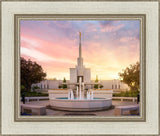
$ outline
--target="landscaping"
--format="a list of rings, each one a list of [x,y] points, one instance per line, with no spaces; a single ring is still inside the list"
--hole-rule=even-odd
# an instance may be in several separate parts
[[[37,97],[44,96],[48,96],[48,94],[46,93],[42,93],[34,91],[32,92],[24,92],[22,93],[26,96],[24,97]],[[21,93],[21,95],[22,95],[22,94]]]
[[[113,94],[113,97],[137,97],[137,96],[139,93],[139,91],[124,91],[126,92],[122,92]]]

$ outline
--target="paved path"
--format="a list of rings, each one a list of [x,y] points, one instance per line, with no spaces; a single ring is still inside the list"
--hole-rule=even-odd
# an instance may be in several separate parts
[[[50,116],[55,115],[64,116],[73,115],[71,116],[78,115],[83,115],[87,116],[85,115],[94,116],[114,116],[114,110],[116,109],[105,110],[101,111],[97,111],[83,112],[72,112],[68,111],[52,110],[48,109],[46,110],[47,114],[48,115]],[[26,104],[36,105],[45,106],[49,105],[49,100],[44,100],[46,101],[35,101],[27,102]],[[112,103],[112,105],[116,106],[123,105],[132,105],[136,104],[136,102],[124,101],[125,102],[117,101],[113,100]],[[128,112],[125,113],[128,114]]]

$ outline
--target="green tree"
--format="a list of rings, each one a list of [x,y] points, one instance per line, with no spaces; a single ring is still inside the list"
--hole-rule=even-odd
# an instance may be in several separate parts
[[[128,67],[125,67],[127,68],[121,71],[123,72],[119,73],[119,75],[122,80],[122,82],[126,83],[129,87],[130,87],[131,91],[136,91],[140,89],[140,63],[138,62],[134,63],[136,64],[132,64]]]
[[[66,80],[64,76],[63,83],[66,83]]]
[[[67,88],[67,85],[65,84],[63,84],[62,88],[63,86],[63,89]],[[63,83],[66,83],[66,79],[64,77]]]
[[[96,82],[100,81],[98,79],[98,75],[96,75],[96,79],[95,82]]]
[[[32,62],[29,58],[29,60],[27,60],[22,57],[21,58],[21,85],[23,85],[25,89],[25,91],[30,91],[31,87],[31,86],[33,83],[37,83],[45,79],[46,75],[45,71],[44,73],[42,67],[38,64],[36,62]]]
[[[98,84],[95,84],[94,87],[94,89],[98,89]]]
[[[99,79],[98,81],[98,76],[96,74],[96,78],[95,83],[98,83]],[[95,84],[94,87],[96,89],[98,89],[99,85],[97,84]]]
[[[63,84],[63,89],[67,88],[67,85],[65,84]]]

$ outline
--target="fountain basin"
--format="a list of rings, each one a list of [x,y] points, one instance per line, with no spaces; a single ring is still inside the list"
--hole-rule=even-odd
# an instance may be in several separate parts
[[[99,98],[101,99],[96,98],[92,100],[84,100],[86,99],[81,100],[75,99],[77,100],[72,100],[57,98],[55,99],[50,99],[50,106],[55,109],[61,110],[72,111],[94,111],[108,109],[112,106],[112,99],[110,98],[105,99]]]

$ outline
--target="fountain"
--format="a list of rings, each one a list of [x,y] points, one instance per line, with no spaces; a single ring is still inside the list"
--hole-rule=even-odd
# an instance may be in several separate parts
[[[53,90],[49,90],[49,94],[50,106],[55,109],[71,111],[94,111],[107,109],[111,107],[112,105],[112,98],[104,98],[94,97],[94,95],[93,91],[89,92],[88,90],[87,93],[86,97],[84,97],[84,83],[82,83],[82,80],[80,76],[79,81],[79,86],[77,86],[76,93],[76,97],[74,97],[73,89],[72,91],[71,89],[67,90],[68,95],[67,93],[65,96],[67,95],[67,97],[57,97],[59,96],[53,98],[52,95]],[[67,91],[65,89],[65,91],[63,93]],[[110,93],[112,94],[112,90]]]

